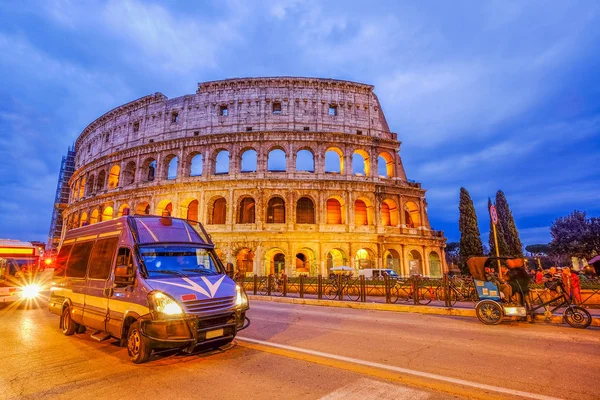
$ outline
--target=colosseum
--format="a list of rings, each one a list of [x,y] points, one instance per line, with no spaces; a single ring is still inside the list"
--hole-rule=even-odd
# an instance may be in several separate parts
[[[223,261],[233,263],[241,273],[263,275],[284,272],[291,276],[329,274],[331,267],[346,265],[358,270],[365,268],[394,268],[400,275],[419,274],[437,277],[446,270],[443,233],[430,228],[424,191],[419,183],[408,180],[399,153],[401,147],[396,134],[390,131],[373,85],[330,79],[275,77],[231,79],[200,83],[195,94],[169,99],[161,93],[146,96],[111,110],[85,128],[75,143],[75,172],[70,179],[71,197],[63,214],[65,230],[123,215],[125,208],[140,214],[172,215],[202,222],[211,234]]]

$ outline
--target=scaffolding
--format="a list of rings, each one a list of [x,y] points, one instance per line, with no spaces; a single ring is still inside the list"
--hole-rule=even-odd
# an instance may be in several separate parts
[[[68,183],[75,170],[75,151],[73,146],[69,147],[66,155],[62,157],[56,192],[49,233],[48,240],[47,250],[51,252],[55,252],[59,244],[63,229],[63,211],[68,205],[70,193],[70,188]]]

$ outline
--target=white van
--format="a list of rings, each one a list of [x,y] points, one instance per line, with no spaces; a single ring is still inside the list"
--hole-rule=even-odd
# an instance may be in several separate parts
[[[358,271],[359,276],[363,276],[367,279],[379,279],[384,280],[384,273],[388,275],[391,278],[396,279],[400,276],[392,269],[363,269]]]

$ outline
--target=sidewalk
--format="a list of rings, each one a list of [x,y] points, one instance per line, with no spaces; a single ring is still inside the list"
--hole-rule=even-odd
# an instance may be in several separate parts
[[[439,306],[433,305],[428,305],[392,304],[368,302],[345,301],[333,300],[321,300],[310,298],[286,297],[266,296],[254,295],[248,294],[249,301],[261,301],[292,304],[302,304],[307,305],[357,309],[383,311],[404,312],[465,317],[477,318],[473,303],[457,303],[457,306],[449,308],[445,307],[441,303]],[[593,317],[591,326],[600,326],[600,309],[587,309]],[[548,323],[561,325],[563,323],[561,314],[554,314]],[[535,322],[545,322],[544,315],[536,315]]]

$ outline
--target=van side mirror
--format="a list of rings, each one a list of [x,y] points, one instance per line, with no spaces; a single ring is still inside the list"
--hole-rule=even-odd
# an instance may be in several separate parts
[[[123,286],[131,285],[134,281],[135,273],[130,273],[128,265],[119,265],[121,266],[116,266],[115,271],[115,277],[114,282],[116,285]]]
[[[231,278],[235,277],[234,276],[234,270],[233,263],[226,263],[226,274]]]

